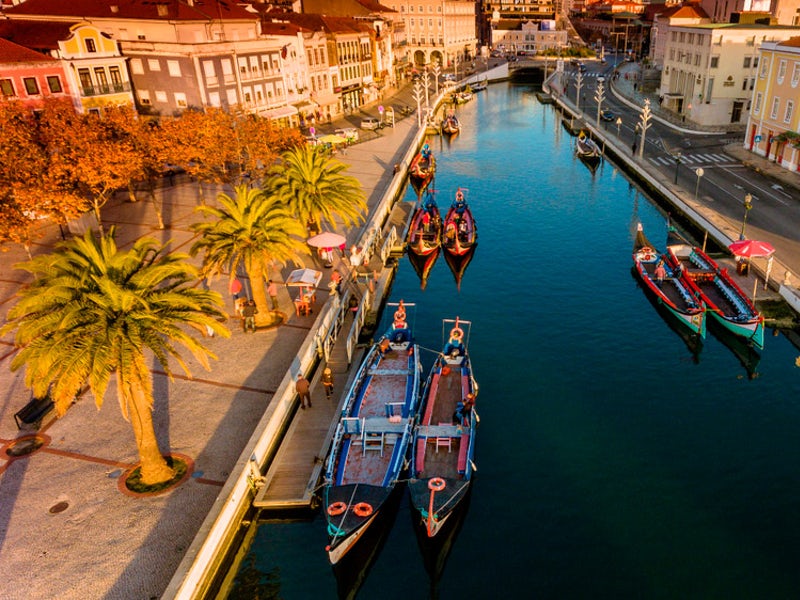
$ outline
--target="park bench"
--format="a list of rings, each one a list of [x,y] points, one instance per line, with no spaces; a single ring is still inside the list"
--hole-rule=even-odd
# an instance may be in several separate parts
[[[14,415],[18,429],[24,429],[26,426],[38,429],[44,417],[54,408],[54,404],[48,395],[41,398],[32,397],[29,402]]]

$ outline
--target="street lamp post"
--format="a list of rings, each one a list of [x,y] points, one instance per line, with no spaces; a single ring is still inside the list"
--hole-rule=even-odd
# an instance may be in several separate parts
[[[620,138],[620,130],[622,122],[621,116],[616,119],[616,123],[618,132],[618,138]]]
[[[675,161],[676,166],[675,173],[674,183],[677,184],[678,182],[678,176],[679,168],[682,156],[681,150],[677,150],[674,155]]]
[[[697,200],[699,187],[700,178],[704,175],[704,170],[701,168],[697,168],[695,171],[696,177],[697,177],[695,193],[694,197],[695,201]]]
[[[752,208],[752,195],[749,193],[747,193],[744,198],[744,208],[745,210],[743,218],[742,226],[739,239],[744,241],[745,237],[745,230],[747,218],[749,212]]]

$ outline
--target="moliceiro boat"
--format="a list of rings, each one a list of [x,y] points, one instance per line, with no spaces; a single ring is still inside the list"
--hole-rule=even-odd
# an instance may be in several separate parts
[[[409,174],[410,182],[419,196],[425,191],[430,184],[435,174],[436,162],[432,152],[427,141],[411,162],[409,169]]]
[[[432,191],[428,190],[425,201],[419,203],[412,217],[408,235],[408,246],[409,250],[420,256],[430,255],[440,248],[442,232],[442,219]]]
[[[457,135],[460,131],[460,124],[458,119],[455,114],[451,112],[446,116],[442,122],[441,126],[441,130],[442,134],[447,135]]]
[[[686,284],[667,262],[666,257],[658,253],[644,235],[641,224],[639,224],[634,244],[633,259],[635,272],[647,291],[653,295],[657,301],[676,317],[681,324],[700,337],[705,338],[706,330],[705,305],[697,292]]]
[[[413,341],[406,311],[415,307],[402,302],[387,305],[395,310],[391,326],[383,337],[371,347],[363,361],[346,398],[341,417],[336,429],[326,464],[323,492],[323,506],[328,526],[329,543],[326,549],[331,563],[336,564],[355,544],[374,522],[392,493],[403,472],[416,414],[420,380],[419,351]]]
[[[413,509],[419,513],[419,524],[430,538],[436,536],[453,514],[457,511],[467,495],[475,467],[473,462],[476,427],[479,419],[474,406],[478,390],[467,349],[467,343],[471,322],[457,319],[444,320],[444,328],[451,327],[448,339],[432,368],[426,382],[422,396],[421,417],[414,432],[410,478],[408,485]]]
[[[585,163],[594,170],[597,166],[602,158],[602,154],[600,149],[596,142],[590,138],[586,131],[581,130],[576,140],[576,147],[575,151],[577,156]]]
[[[702,299],[706,306],[707,313],[728,331],[749,341],[760,350],[764,347],[764,319],[750,299],[731,277],[727,269],[722,268],[700,248],[688,243],[671,227],[668,233],[668,264],[675,272],[679,272],[685,285],[693,289]]]
[[[477,243],[477,227],[470,208],[467,203],[465,196],[466,189],[459,188],[453,201],[445,217],[443,239],[442,244],[446,252],[459,256],[467,254]]]

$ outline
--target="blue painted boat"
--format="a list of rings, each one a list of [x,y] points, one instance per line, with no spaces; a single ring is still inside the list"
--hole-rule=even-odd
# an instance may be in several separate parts
[[[669,266],[674,270],[678,270],[686,286],[692,288],[702,299],[710,315],[728,331],[747,340],[761,350],[764,346],[764,319],[750,299],[731,277],[727,269],[721,267],[700,248],[692,245],[682,238],[674,229],[670,228],[667,245]]]
[[[414,431],[410,476],[408,484],[412,507],[420,516],[415,520],[430,538],[436,536],[459,509],[467,496],[473,476],[476,427],[479,419],[474,404],[478,391],[467,349],[467,345],[471,323],[457,318],[444,320],[443,332],[452,326],[442,351],[437,357],[431,369],[423,391],[419,422]]]
[[[326,549],[331,563],[336,564],[354,545],[375,521],[392,493],[406,466],[406,457],[416,417],[420,379],[419,351],[412,338],[406,311],[415,307],[402,302],[386,305],[395,309],[392,325],[381,339],[370,348],[359,369],[345,400],[326,464],[323,503],[328,526],[329,543]]]
[[[679,273],[674,272],[668,263],[666,256],[657,252],[654,247],[644,235],[641,224],[639,223],[632,255],[636,274],[646,288],[655,298],[661,304],[677,318],[679,322],[701,338],[705,338],[706,330],[705,306],[699,294],[682,280]]]

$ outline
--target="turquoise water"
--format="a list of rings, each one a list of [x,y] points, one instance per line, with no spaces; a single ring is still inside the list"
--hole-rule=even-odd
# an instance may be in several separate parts
[[[357,598],[796,598],[800,590],[800,376],[795,361],[800,353],[783,335],[769,335],[757,366],[748,368],[711,332],[699,353],[693,352],[649,302],[631,275],[631,248],[637,222],[642,222],[650,240],[663,247],[666,217],[609,162],[593,176],[571,153],[571,141],[551,108],[539,105],[530,88],[497,84],[458,110],[463,132],[449,144],[437,138],[431,142],[438,159],[438,204],[444,212],[459,185],[465,188],[479,228],[479,246],[458,290],[443,256],[438,259],[424,289],[407,259],[403,258],[390,296],[419,304],[414,325],[418,341],[425,348],[441,347],[441,319],[458,316],[473,321],[470,349],[480,389],[477,406],[481,418],[476,451],[477,474],[468,511],[438,577],[431,577],[415,536],[405,489],[394,520],[357,594]],[[262,523],[248,555],[249,576],[262,574],[262,597],[336,599],[337,579],[327,560],[325,522],[319,514],[312,522]]]

